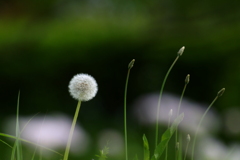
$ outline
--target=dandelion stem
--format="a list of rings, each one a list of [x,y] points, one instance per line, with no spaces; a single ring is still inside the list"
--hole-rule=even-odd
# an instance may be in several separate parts
[[[81,103],[80,99],[78,102],[78,103],[75,113],[74,118],[72,122],[72,124],[69,135],[67,144],[64,155],[63,160],[68,160],[68,157],[70,149],[72,139],[74,130],[75,128],[76,123],[80,109]]]
[[[126,109],[127,93],[128,81],[129,79],[130,71],[134,64],[135,60],[134,58],[129,64],[128,66],[128,70],[127,75],[125,87],[124,98],[124,128],[125,144],[125,154],[126,160],[128,160],[128,147],[127,143],[128,145],[127,140],[127,116]]]
[[[225,88],[222,88],[218,93],[217,95],[207,109],[202,116],[196,130],[193,142],[192,151],[192,155],[191,160],[195,159],[194,158],[194,153],[195,145],[197,137],[198,131],[201,125],[203,120],[210,109],[217,99],[221,96],[222,96],[223,92],[224,94]]]
[[[161,100],[164,87],[169,74],[175,64],[180,56],[179,53],[176,58],[170,67],[166,74],[163,82],[162,85],[159,96],[157,111],[156,120],[156,128],[155,143],[155,147],[157,147],[158,141],[158,123],[160,108]]]

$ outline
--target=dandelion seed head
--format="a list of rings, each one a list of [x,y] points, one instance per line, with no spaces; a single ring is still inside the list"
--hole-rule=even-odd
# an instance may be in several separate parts
[[[71,80],[68,87],[69,89],[70,95],[75,99],[81,101],[87,101],[92,99],[96,94],[98,90],[98,87],[95,79],[91,76],[87,74],[82,73],[74,76]]]

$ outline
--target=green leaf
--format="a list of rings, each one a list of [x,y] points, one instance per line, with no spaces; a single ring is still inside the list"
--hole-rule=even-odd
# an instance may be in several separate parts
[[[150,154],[148,141],[144,133],[143,137],[144,151],[144,160],[150,160]]]
[[[167,145],[170,139],[176,130],[179,124],[183,119],[184,115],[184,113],[183,113],[177,117],[174,121],[170,128],[166,130],[162,136],[161,141],[155,149],[154,154],[151,159],[152,160],[158,160],[161,156]]]
[[[100,160],[106,160],[107,158],[108,153],[109,155],[109,147],[107,146],[105,146],[103,150],[100,150],[100,155],[95,155],[100,158],[98,159]]]

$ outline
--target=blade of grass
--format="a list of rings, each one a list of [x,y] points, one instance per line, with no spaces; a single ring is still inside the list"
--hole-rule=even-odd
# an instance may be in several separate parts
[[[194,153],[195,145],[197,137],[198,131],[201,125],[203,120],[210,109],[217,99],[221,96],[222,96],[225,90],[225,88],[222,88],[217,94],[217,96],[215,98],[204,113],[201,118],[196,130],[193,142],[192,151],[192,155],[191,160],[194,160]]]
[[[54,150],[49,148],[35,143],[21,138],[19,138],[19,142],[20,141],[34,145],[38,146],[52,152],[57,154],[61,156],[64,156],[62,154]],[[17,137],[7,134],[3,133],[0,133],[0,136],[7,137],[8,138],[17,139]]]
[[[190,138],[191,140],[189,133],[187,136],[187,143],[184,157],[184,160],[186,160],[186,156],[188,151],[188,147],[190,142]]]
[[[45,115],[42,122],[40,129],[40,133],[37,141],[37,144],[39,144],[41,133],[42,127],[46,117],[46,115]],[[34,160],[34,159],[38,146],[35,146],[34,153],[33,152],[32,160]],[[41,153],[40,156],[41,158]],[[41,151],[41,148],[40,149]]]
[[[15,160],[15,159],[16,145],[17,145],[16,140],[12,149],[11,158],[11,160]]]
[[[128,69],[126,81],[124,95],[124,130],[125,146],[125,159],[128,160],[128,150],[127,135],[127,110],[126,112],[127,108],[126,110],[127,106],[126,108],[127,94],[127,90],[129,77],[131,68],[133,67],[135,60],[134,58],[129,64],[128,67]]]
[[[32,116],[23,127],[21,131],[20,132],[20,136],[22,133],[30,122],[31,122],[33,118],[39,114],[41,112],[38,112],[38,113]]]
[[[20,95],[20,91],[19,91],[17,103],[16,121],[16,137],[17,137],[14,144],[12,151],[11,158],[12,160],[14,159],[16,150],[17,150],[17,159],[21,159],[19,160],[23,159],[22,154],[22,148],[21,141],[19,141],[20,135],[21,137],[21,134],[29,123],[38,113],[36,114],[29,120],[28,121],[24,126],[22,130],[20,132],[19,121],[19,107]]]
[[[158,105],[157,107],[156,118],[157,116],[156,121],[156,128],[155,143],[155,147],[157,147],[158,141],[158,121],[159,117],[160,109],[161,100],[164,87],[167,79],[173,67],[179,58],[182,54],[185,48],[184,45],[178,52],[176,59],[174,61],[168,70],[164,78],[161,88],[159,96]]]
[[[22,160],[23,159],[22,154],[22,145],[20,140],[19,142],[20,135],[20,131],[19,116],[19,109],[20,105],[19,107],[20,103],[20,91],[19,91],[17,103],[17,113],[16,117],[17,115],[16,122],[16,135],[18,138],[16,142],[17,144],[17,156],[19,160]]]
[[[30,159],[33,160],[34,160],[37,148],[38,147],[35,147],[32,158]]]
[[[155,149],[154,154],[151,159],[152,160],[158,160],[160,158],[168,143],[175,131],[180,122],[183,120],[184,114],[183,112],[182,114],[181,114],[175,119],[170,128],[166,130],[162,136],[161,141],[157,147]]]
[[[143,138],[144,152],[144,160],[150,160],[150,156],[149,145],[148,141],[144,133]]]
[[[22,158],[21,148],[21,144],[19,140],[20,136],[19,121],[19,108],[20,94],[20,90],[18,94],[17,104],[16,119],[16,139],[13,147],[11,156],[11,160],[14,160],[15,156],[15,152],[17,152],[16,158],[17,160],[21,160]]]
[[[13,147],[6,142],[0,139],[0,143],[1,142],[6,145],[12,149]]]

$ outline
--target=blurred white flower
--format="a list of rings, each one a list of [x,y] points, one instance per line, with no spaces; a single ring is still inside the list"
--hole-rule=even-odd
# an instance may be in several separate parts
[[[203,160],[201,159],[208,160],[225,160],[227,153],[228,155],[229,150],[227,146],[226,146],[220,141],[210,136],[202,138],[197,141],[198,145],[197,150],[195,157],[198,160]],[[227,157],[229,158],[231,157]],[[227,159],[229,160],[231,159]]]
[[[96,94],[98,90],[98,87],[96,82],[94,78],[91,76],[87,74],[85,74],[81,73],[83,74],[78,74],[73,77],[70,82],[68,88],[69,86],[69,91],[71,96],[75,99],[81,101],[87,101],[93,98]]]
[[[61,114],[53,114],[55,115],[43,116],[38,116],[31,119],[31,117],[20,117],[20,128],[21,130],[26,123],[27,125],[24,129],[21,134],[21,138],[28,140],[34,143],[39,144],[52,149],[64,149],[67,143],[69,131],[71,127],[71,118]],[[86,152],[88,148],[89,144],[89,140],[90,140],[88,135],[84,130],[83,128],[78,125],[77,125],[74,131],[73,142],[72,140],[71,149],[71,153],[73,153],[77,154]],[[5,128],[6,133],[9,133],[14,135],[15,131],[16,116],[11,118],[7,119],[5,123],[6,124],[4,130]],[[52,152],[51,152],[47,150],[42,150],[45,151],[43,155],[48,155],[50,156]],[[29,147],[33,147],[33,145],[29,143]],[[28,143],[23,143],[27,144],[28,146]]]
[[[141,123],[147,125],[156,123],[156,117],[159,94],[148,94],[143,96],[142,95],[139,99],[138,98],[134,104],[134,112],[137,118],[140,122]],[[179,127],[186,132],[191,134],[196,132],[196,128],[201,118],[207,107],[207,105],[204,105],[196,103],[186,99],[187,98],[183,98],[181,106],[180,113],[184,112],[184,118]],[[179,103],[180,97],[175,96],[172,94],[163,94],[161,102],[159,117],[158,121],[161,124],[167,125],[168,123],[169,115],[169,110],[172,109],[174,110],[172,111],[176,111]],[[218,119],[217,115],[213,113],[214,108],[212,108],[208,113],[205,118],[200,128],[199,129],[199,134],[203,133],[207,133],[219,129],[220,122]],[[171,122],[172,121],[176,118],[176,112],[173,112],[173,118],[171,118]]]
[[[224,118],[225,128],[224,130],[226,134],[229,134],[229,136],[239,135],[240,133],[240,128],[239,124],[240,120],[240,111],[239,106],[237,106],[235,107],[228,108],[223,112],[224,114]]]

